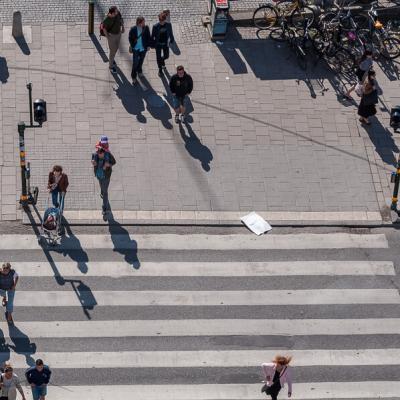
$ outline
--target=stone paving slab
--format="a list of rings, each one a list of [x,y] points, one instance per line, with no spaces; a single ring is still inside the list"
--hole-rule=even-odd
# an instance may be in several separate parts
[[[14,219],[20,216],[16,203],[19,195],[18,140],[16,125],[20,118],[28,122],[26,82],[33,82],[34,97],[43,97],[48,103],[48,122],[40,129],[26,130],[27,155],[32,167],[32,184],[40,187],[39,210],[45,207],[47,196],[44,190],[49,169],[55,163],[63,165],[71,180],[66,202],[66,210],[94,210],[100,208],[100,197],[90,164],[90,155],[100,135],[107,134],[117,161],[110,188],[113,211],[221,211],[362,212],[382,211],[386,207],[390,193],[389,172],[393,170],[399,139],[388,130],[388,108],[400,100],[398,80],[390,81],[381,70],[378,74],[384,93],[377,121],[367,130],[359,125],[355,106],[337,100],[342,83],[323,66],[312,67],[307,75],[298,68],[289,50],[268,41],[256,39],[253,30],[237,30],[223,45],[204,43],[187,45],[182,42],[183,32],[176,26],[180,56],[172,54],[166,65],[171,73],[177,64],[184,64],[195,82],[189,123],[180,127],[173,122],[166,79],[158,78],[154,52],[150,52],[144,65],[145,79],[134,88],[130,83],[131,64],[126,36],[117,57],[118,75],[114,77],[109,73],[103,52],[107,52],[106,41],[94,44],[86,32],[86,25],[55,23],[32,25],[32,40],[29,57],[13,44],[0,44],[0,76],[4,82],[0,85],[1,169],[1,219]],[[328,90],[322,93],[321,81]]]

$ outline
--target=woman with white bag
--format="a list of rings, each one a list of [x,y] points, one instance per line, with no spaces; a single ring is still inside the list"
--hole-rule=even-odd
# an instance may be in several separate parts
[[[344,96],[348,99],[352,101],[351,92],[355,90],[358,96],[361,97],[362,93],[362,86],[364,81],[367,76],[368,72],[373,66],[373,54],[371,50],[365,50],[361,58],[356,71],[356,74],[358,82],[352,85]]]

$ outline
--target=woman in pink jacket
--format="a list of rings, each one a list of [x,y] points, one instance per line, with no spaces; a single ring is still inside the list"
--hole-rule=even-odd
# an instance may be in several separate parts
[[[278,393],[280,392],[281,388],[283,388],[286,382],[288,386],[288,396],[290,399],[292,392],[292,384],[291,369],[289,366],[292,357],[286,357],[277,355],[274,359],[272,363],[264,363],[261,365],[265,379],[265,385],[262,387],[261,392],[265,392],[267,396],[270,395],[273,400],[277,400]]]

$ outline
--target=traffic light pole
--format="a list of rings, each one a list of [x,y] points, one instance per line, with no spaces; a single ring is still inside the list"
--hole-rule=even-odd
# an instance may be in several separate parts
[[[19,145],[20,162],[21,174],[21,188],[20,203],[22,207],[26,208],[30,204],[36,204],[38,192],[38,188],[34,188],[33,194],[28,189],[27,179],[31,178],[30,177],[30,171],[28,171],[26,167],[25,146],[25,128],[37,128],[42,126],[40,125],[34,125],[33,120],[32,90],[32,84],[28,82],[27,87],[29,94],[29,103],[30,121],[30,125],[26,125],[23,121],[18,123]]]
[[[394,173],[394,188],[392,197],[391,210],[395,211],[399,213],[397,209],[398,197],[400,182],[400,153],[397,162],[396,173]]]

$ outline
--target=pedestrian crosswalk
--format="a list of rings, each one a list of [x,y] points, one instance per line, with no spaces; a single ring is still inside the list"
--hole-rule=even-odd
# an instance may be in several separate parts
[[[20,277],[15,298],[14,327],[1,322],[0,361],[10,360],[19,374],[37,358],[43,358],[53,371],[52,384],[49,388],[49,399],[64,399],[217,400],[256,400],[266,396],[260,393],[262,379],[260,365],[280,353],[293,356],[293,399],[400,399],[400,294],[392,279],[396,278],[395,264],[386,235],[373,233],[359,234],[337,232],[331,233],[274,234],[259,237],[249,234],[223,235],[204,234],[112,235],[68,234],[59,247],[43,249],[34,235],[4,235],[0,237],[0,254],[12,263]],[[287,393],[283,389],[278,398],[287,399]]]

